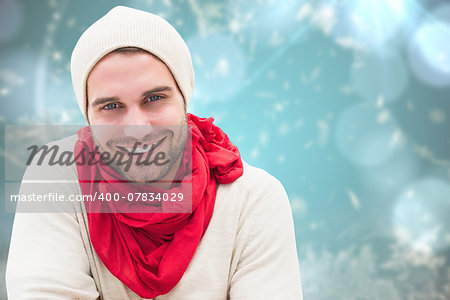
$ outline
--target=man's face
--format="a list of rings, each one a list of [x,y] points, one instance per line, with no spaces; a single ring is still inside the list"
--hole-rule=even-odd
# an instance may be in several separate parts
[[[183,152],[186,140],[186,113],[184,105],[184,101],[171,72],[165,64],[153,55],[145,52],[129,52],[125,53],[111,53],[102,58],[92,70],[87,80],[87,116],[92,129],[95,141],[101,152],[119,153],[136,163],[140,155],[142,161],[153,152],[153,156],[158,152],[163,152],[169,162],[163,166],[149,165],[138,166],[134,163],[130,169],[125,170],[125,165],[119,166],[112,164],[126,179],[139,182],[156,180],[163,178],[172,170]]]

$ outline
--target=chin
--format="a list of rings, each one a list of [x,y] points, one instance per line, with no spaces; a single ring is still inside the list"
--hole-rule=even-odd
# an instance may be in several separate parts
[[[150,183],[155,181],[160,180],[166,176],[170,169],[170,166],[167,165],[162,167],[148,166],[139,167],[135,166],[131,168],[131,169],[127,171],[121,170],[119,171],[125,180],[132,182],[141,183]]]

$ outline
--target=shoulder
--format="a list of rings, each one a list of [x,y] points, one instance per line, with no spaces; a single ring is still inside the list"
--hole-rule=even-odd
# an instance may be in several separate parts
[[[41,146],[40,145],[33,151],[29,151],[25,170],[22,179],[21,190],[30,192],[34,190],[45,191],[50,191],[57,188],[74,192],[78,191],[77,184],[78,177],[75,163],[70,163],[74,155],[74,147],[77,140],[77,135],[72,135],[59,140],[53,141]]]
[[[230,189],[235,189],[244,190],[251,194],[255,196],[262,196],[259,194],[275,189],[279,191],[284,189],[280,181],[274,176],[265,170],[261,168],[251,165],[244,161],[243,160],[243,164],[244,170],[243,175],[234,182],[230,184]]]
[[[265,170],[243,162],[244,171],[243,175],[230,184],[220,184],[217,193],[217,200],[220,202],[225,201],[228,209],[240,211],[241,213],[244,211],[253,211],[257,208],[262,209],[269,207],[273,207],[274,204],[280,206],[289,206],[289,201],[282,183],[274,176]]]
[[[76,141],[77,143],[78,137],[76,134],[73,134],[73,135],[54,141],[48,144],[51,145],[57,145],[60,147],[61,151],[73,151]]]
[[[77,140],[77,136],[73,135],[62,139],[50,142],[42,146],[38,145],[36,149],[28,152],[27,163],[24,162],[24,170],[18,193],[23,200],[17,202],[16,212],[73,212],[78,205],[77,201],[66,201],[70,197],[74,197],[80,193],[80,189],[78,181],[78,177],[75,163],[71,163],[74,155],[74,147]],[[55,197],[59,197],[57,201]],[[64,201],[59,199],[65,199]]]

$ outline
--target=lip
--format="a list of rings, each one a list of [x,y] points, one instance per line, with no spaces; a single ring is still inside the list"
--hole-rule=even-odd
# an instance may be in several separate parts
[[[145,154],[154,150],[160,145],[161,145],[163,141],[167,138],[167,135],[166,135],[158,141],[154,143],[144,143],[147,145],[153,145],[150,147],[146,146],[145,151],[132,152],[131,150],[133,149],[134,145],[116,145],[116,149],[117,148],[122,152],[124,152],[130,155],[136,155]],[[140,148],[136,148],[135,151],[139,149]]]

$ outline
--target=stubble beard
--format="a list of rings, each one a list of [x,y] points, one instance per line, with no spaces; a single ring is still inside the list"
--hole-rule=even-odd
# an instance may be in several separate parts
[[[117,158],[109,164],[121,177],[131,183],[151,183],[162,179],[174,168],[178,168],[179,159],[181,159],[187,145],[187,121],[186,115],[180,125],[171,126],[172,129],[168,128],[159,131],[157,140],[167,136],[159,147],[149,156],[145,152],[141,157],[140,161],[146,163],[139,165],[136,164],[138,155],[133,155],[134,158],[124,156],[120,164]],[[127,139],[125,136],[117,139],[112,139],[105,144],[98,143],[99,153],[106,152],[111,153],[111,158],[118,151],[115,145]],[[164,164],[147,163],[152,161],[158,152],[165,152]],[[146,140],[150,140],[155,141],[155,137],[149,139],[146,135],[140,142],[144,145]],[[124,164],[128,159],[132,159],[131,164]]]

